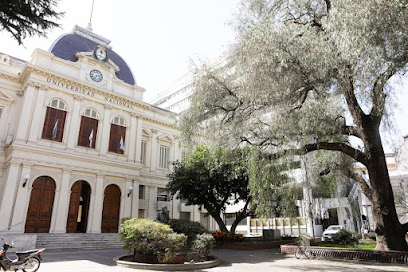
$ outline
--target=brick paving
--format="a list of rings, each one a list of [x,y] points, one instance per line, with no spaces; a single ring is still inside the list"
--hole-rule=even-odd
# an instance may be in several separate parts
[[[307,271],[344,272],[372,272],[389,271],[391,272],[408,271],[408,266],[404,265],[396,265],[376,263],[364,263],[353,261],[338,261],[319,259],[297,259],[292,255],[284,255],[280,254],[278,249],[251,250],[252,251],[238,250],[218,249],[213,252],[221,261],[221,266],[209,269],[197,270],[197,272],[240,272],[263,271],[303,272]],[[39,272],[113,272],[119,271],[130,272],[149,271],[147,270],[140,270],[121,267],[116,266],[112,259],[117,256],[125,255],[127,253],[120,249],[106,249],[102,250],[91,250],[54,252],[50,251],[42,253],[44,261],[41,265]]]

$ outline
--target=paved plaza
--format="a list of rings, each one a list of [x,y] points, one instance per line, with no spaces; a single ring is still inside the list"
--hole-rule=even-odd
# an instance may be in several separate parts
[[[302,259],[298,260],[292,255],[284,255],[280,254],[278,249],[241,251],[233,250],[216,250],[212,253],[221,260],[221,265],[217,267],[209,269],[197,270],[195,271],[222,272],[280,271],[287,272],[318,271],[337,272],[357,272],[368,271],[373,272],[388,271],[392,272],[403,271],[408,271],[408,266],[404,265],[395,265],[376,263],[364,263],[352,261],[336,261],[320,259]],[[125,251],[118,249],[107,249],[103,250],[93,250],[73,251],[53,252],[47,251],[42,254],[44,260],[38,272],[102,272],[131,271],[136,272],[149,270],[140,270],[121,267],[117,266],[112,260],[114,257],[126,254]]]

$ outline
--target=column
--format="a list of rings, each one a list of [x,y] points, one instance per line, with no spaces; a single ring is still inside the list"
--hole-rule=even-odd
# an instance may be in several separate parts
[[[103,118],[102,123],[103,123],[101,131],[102,139],[101,138],[100,153],[101,155],[105,155],[107,153],[109,141],[110,133],[110,116],[112,107],[109,105],[105,105],[104,117]]]
[[[131,114],[130,131],[129,144],[128,161],[132,162],[136,162],[138,159],[139,158],[135,158],[135,148],[137,140],[136,132],[137,130],[137,121],[136,114],[134,113]]]
[[[20,233],[24,232],[25,225],[22,223],[26,221],[25,220],[30,198],[30,186],[32,179],[30,178],[26,181],[24,176],[30,176],[32,164],[24,163],[21,174],[21,183],[17,187],[17,196],[15,204],[14,209],[13,213],[11,227],[12,225],[11,231],[16,232],[20,232]],[[26,183],[25,187],[21,186],[25,181]],[[10,205],[11,207],[11,202]]]
[[[143,117],[144,116],[137,115],[137,123],[136,140],[136,148],[135,161],[140,163],[141,155],[141,149],[142,135]]]
[[[131,196],[132,198],[132,206],[131,217],[136,218],[138,218],[139,202],[139,185],[140,185],[138,181],[133,180],[133,188],[134,188]]]
[[[32,122],[30,128],[29,136],[28,140],[31,142],[36,142],[39,136],[39,133],[42,131],[43,125],[41,122],[42,120],[42,113],[45,107],[44,103],[45,99],[44,100],[45,94],[46,89],[47,91],[47,87],[41,87],[38,92],[38,93],[34,109],[33,117]]]
[[[34,103],[33,103],[35,95],[36,87],[31,84],[26,87],[26,88],[23,99],[22,108],[21,114],[19,118],[19,122],[15,138],[19,140],[28,140],[27,136],[28,132],[29,125],[31,122],[31,115]]]
[[[80,110],[83,97],[78,95],[73,96],[75,99],[72,111],[70,126],[66,128],[69,132],[67,148],[69,149],[73,149],[77,141],[78,137],[78,132],[79,128],[78,128],[81,121],[80,116]]]
[[[133,187],[133,183],[132,180],[128,180],[127,179],[125,188],[126,188],[125,194],[124,205],[124,211],[123,216],[124,218],[129,217],[131,217],[132,210],[132,206],[133,192],[134,194],[133,188],[131,192],[129,188]],[[129,193],[130,191],[130,195]]]
[[[151,152],[150,168],[152,172],[156,172],[158,164],[158,142],[159,140],[157,136],[157,130],[152,130],[153,135],[152,140],[152,146],[150,154]]]
[[[19,168],[19,164],[15,163],[11,163],[8,170],[4,180],[4,184],[2,188],[4,189],[2,193],[2,197],[0,201],[0,230],[4,230],[4,229],[8,228],[11,222],[12,209],[14,205],[14,199],[16,192],[18,186],[22,186],[22,182],[20,182]]]
[[[149,195],[148,204],[148,218],[154,220],[156,219],[157,207],[157,187],[149,186],[148,190]]]
[[[91,222],[91,227],[90,232],[93,233],[101,233],[101,223],[102,217],[103,203],[104,193],[103,189],[104,176],[98,175],[96,181],[96,185],[95,192],[91,194],[91,197],[95,198],[95,202],[93,209],[89,211],[90,215],[91,213],[93,214],[93,218]]]
[[[60,190],[56,192],[56,197],[58,197],[58,204],[56,208],[58,210],[54,232],[55,233],[65,233],[66,231],[66,227],[68,212],[70,197],[71,192],[70,183],[71,170],[64,170],[62,176]]]

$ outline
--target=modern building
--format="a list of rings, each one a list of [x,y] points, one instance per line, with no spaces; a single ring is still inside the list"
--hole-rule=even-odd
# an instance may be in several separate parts
[[[60,233],[71,232],[94,233],[117,232],[121,219],[128,217],[156,218],[156,212],[166,205],[172,218],[182,217],[201,222],[209,228],[213,227],[207,216],[193,207],[187,207],[167,194],[164,190],[167,180],[166,175],[172,170],[170,162],[181,157],[182,149],[177,139],[179,132],[175,125],[175,114],[143,102],[144,89],[138,86],[130,68],[122,57],[111,48],[110,41],[86,29],[76,26],[73,31],[58,38],[47,52],[37,48],[28,62],[0,52],[0,232],[19,233]]]

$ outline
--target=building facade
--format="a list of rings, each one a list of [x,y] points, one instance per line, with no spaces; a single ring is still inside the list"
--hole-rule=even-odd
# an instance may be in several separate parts
[[[81,232],[86,233],[117,232],[121,218],[136,217],[155,219],[157,211],[167,205],[172,218],[185,217],[202,223],[210,227],[208,218],[192,207],[187,207],[163,191],[168,180],[165,176],[172,170],[170,162],[182,157],[177,136],[179,132],[175,125],[175,114],[143,102],[144,89],[137,85],[133,75],[126,63],[109,45],[110,41],[76,25],[72,33],[66,34],[57,39],[48,52],[37,48],[33,53],[30,61],[23,61],[0,52],[0,231],[15,233],[52,233]]]

